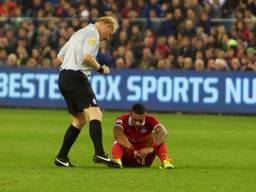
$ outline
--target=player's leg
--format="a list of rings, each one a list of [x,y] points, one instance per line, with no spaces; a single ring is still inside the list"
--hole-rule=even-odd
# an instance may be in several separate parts
[[[152,153],[148,155],[147,156],[145,160],[145,164],[143,165],[139,162],[138,161],[135,157],[133,151],[126,149],[123,148],[119,143],[115,142],[112,147],[112,155],[114,160],[120,164],[120,167],[124,166],[125,167],[140,167],[147,166],[147,167],[151,166],[151,165],[155,158],[156,154],[155,152]],[[135,146],[139,149],[142,148],[139,146]]]
[[[141,161],[142,160],[137,159],[134,154],[134,151],[132,150],[126,149],[128,148],[123,148],[123,154],[121,159],[123,167],[142,167],[144,166]],[[138,151],[143,148],[144,148],[145,144],[133,144],[133,145],[136,149]]]
[[[174,168],[173,164],[172,163],[171,159],[168,158],[167,147],[165,143],[163,143],[159,145],[154,147],[154,149],[161,162],[161,164],[160,168],[169,169]]]
[[[115,162],[116,161],[120,166],[121,169],[123,167],[122,163],[122,159],[124,154],[124,150],[122,146],[118,143],[115,141],[112,147],[112,156]]]
[[[148,154],[145,159],[145,165],[143,166],[150,167],[151,166],[156,156],[156,154],[157,153],[153,152],[149,154]]]
[[[146,167],[150,167],[152,164],[155,158],[156,154],[156,152],[154,151],[151,153],[147,154],[144,160],[140,159],[142,160],[139,159],[139,161],[135,158],[137,162],[139,165],[140,166]],[[134,145],[135,148],[139,151],[147,146],[147,144],[138,144]]]
[[[122,146],[118,143],[115,141],[112,147],[112,155],[113,159],[122,159],[122,158],[124,154],[124,150]]]
[[[122,159],[121,158],[123,167],[142,167],[145,165],[143,165],[136,159],[134,155],[134,151],[132,151],[128,149],[124,149],[124,153]]]

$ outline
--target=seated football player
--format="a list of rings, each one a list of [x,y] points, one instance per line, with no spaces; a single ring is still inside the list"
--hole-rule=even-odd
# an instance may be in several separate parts
[[[145,107],[141,104],[134,104],[132,108],[131,112],[120,116],[117,119],[115,125],[113,129],[113,133],[115,141],[112,147],[112,154],[113,158],[120,166],[120,168],[125,167],[150,167],[157,155],[161,162],[160,169],[170,169],[174,167],[171,161],[168,157],[167,151],[167,147],[165,143],[167,132],[165,128],[154,116],[147,114]]]

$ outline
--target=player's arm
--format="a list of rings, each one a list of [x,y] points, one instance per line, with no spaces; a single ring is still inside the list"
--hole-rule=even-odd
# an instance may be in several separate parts
[[[154,149],[153,145],[159,145],[165,142],[165,139],[167,135],[167,132],[164,126],[160,124],[159,124],[154,127],[154,128],[152,132],[153,133],[149,135],[148,141],[144,149],[139,150],[137,155],[140,160],[141,160],[141,164],[143,165],[145,164],[145,160],[146,156],[154,151]]]
[[[147,138],[147,142],[145,146],[146,147],[152,147],[152,146],[155,142],[155,138],[153,133],[152,133],[150,134],[149,134]]]
[[[161,124],[159,124],[153,129],[152,133],[153,133],[154,140],[157,145],[159,145],[165,142],[166,137],[167,135],[167,131],[165,127]]]
[[[125,148],[132,150],[134,148],[132,144],[129,141],[125,135],[123,131],[123,128],[119,126],[115,126],[113,129],[113,134],[116,141]]]
[[[142,160],[139,155],[138,157],[138,152],[135,148],[129,141],[125,135],[123,131],[123,128],[119,126],[115,126],[113,129],[114,139],[115,137],[116,142],[117,142],[125,148],[133,152],[134,156],[136,159],[138,163],[142,163]]]
[[[153,146],[155,142],[154,140],[154,136],[152,132],[151,134],[149,134],[147,138],[147,142],[144,148],[140,149],[137,154],[137,156],[141,161],[139,162],[143,165],[145,164],[145,160],[146,156],[154,151],[154,147]]]

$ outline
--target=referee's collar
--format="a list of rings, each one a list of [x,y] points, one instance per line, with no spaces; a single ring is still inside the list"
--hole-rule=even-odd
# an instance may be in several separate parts
[[[90,23],[89,26],[93,28],[98,32],[97,28],[96,28],[95,24]]]

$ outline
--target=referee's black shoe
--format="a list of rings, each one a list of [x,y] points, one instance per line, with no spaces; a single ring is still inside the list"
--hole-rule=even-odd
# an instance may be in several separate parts
[[[95,154],[93,157],[93,160],[95,163],[104,164],[110,167],[119,168],[120,168],[120,165],[116,162],[108,157],[105,153],[105,155],[99,155]]]
[[[63,167],[77,167],[75,166],[70,162],[68,158],[65,159],[57,157],[55,158],[55,162],[54,162],[56,166]]]

